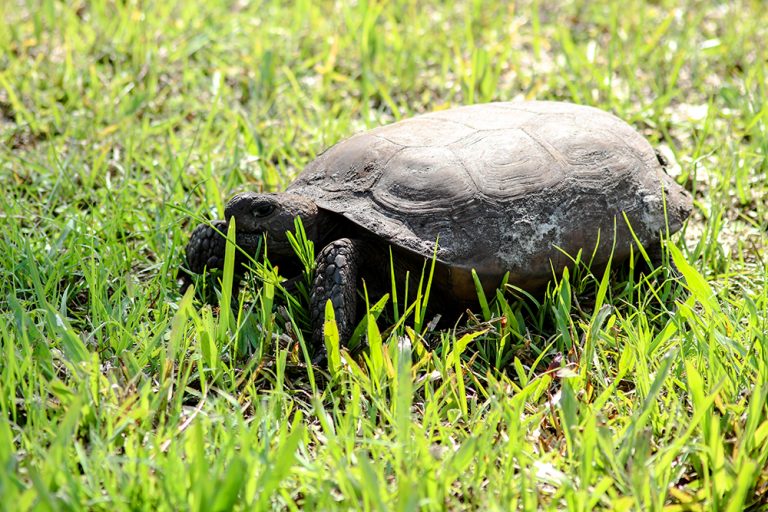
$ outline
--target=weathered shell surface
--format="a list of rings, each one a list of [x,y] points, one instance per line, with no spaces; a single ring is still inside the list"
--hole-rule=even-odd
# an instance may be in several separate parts
[[[309,165],[287,191],[313,198],[319,207],[339,213],[392,244],[431,258],[437,239],[439,259],[451,267],[475,268],[485,276],[497,277],[510,270],[513,282],[524,283],[546,277],[569,262],[565,253],[573,255],[582,249],[598,263],[606,263],[613,249],[615,260],[627,255],[632,238],[627,221],[642,244],[654,243],[667,225],[671,233],[679,229],[691,209],[691,197],[665,173],[649,143],[629,125],[608,113],[589,107],[553,102],[521,102],[475,105],[423,115],[356,135],[328,149]]]

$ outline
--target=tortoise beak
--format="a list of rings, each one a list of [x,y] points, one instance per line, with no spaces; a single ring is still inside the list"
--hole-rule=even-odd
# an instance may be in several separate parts
[[[245,231],[241,231],[238,224],[236,239],[237,245],[250,255],[256,256],[256,252],[263,244],[264,233],[261,229],[254,232]]]

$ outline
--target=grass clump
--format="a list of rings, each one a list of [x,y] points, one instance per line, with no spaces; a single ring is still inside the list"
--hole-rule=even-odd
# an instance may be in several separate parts
[[[0,220],[0,493],[5,509],[380,509],[759,510],[768,500],[768,373],[766,240],[768,229],[766,162],[766,14],[759,2],[545,2],[222,2],[0,2]],[[246,189],[280,190],[323,148],[357,131],[421,112],[464,103],[533,98],[580,102],[611,110],[637,128],[670,158],[677,180],[695,195],[695,213],[682,234],[664,247],[666,261],[674,261],[684,281],[665,271],[593,274],[580,265],[558,278],[539,302],[514,300],[514,292],[486,297],[482,308],[453,329],[433,330],[425,313],[426,290],[393,290],[386,305],[369,296],[369,312],[357,340],[367,340],[369,351],[339,354],[332,375],[306,365],[306,289],[288,293],[270,267],[259,268],[247,302],[233,309],[230,277],[212,286],[220,305],[203,305],[193,293],[179,294],[175,277],[194,219],[221,217],[224,197]]]

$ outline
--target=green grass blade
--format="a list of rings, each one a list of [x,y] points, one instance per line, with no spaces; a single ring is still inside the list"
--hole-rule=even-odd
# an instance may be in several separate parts
[[[334,379],[338,375],[341,369],[341,364],[340,341],[338,329],[335,318],[333,306],[330,299],[326,301],[323,332],[324,340],[328,363],[328,368],[331,375]]]
[[[475,269],[472,269],[471,272],[472,277],[475,287],[478,299],[483,316],[483,318],[486,322],[490,321],[492,317],[486,296],[481,283]]]

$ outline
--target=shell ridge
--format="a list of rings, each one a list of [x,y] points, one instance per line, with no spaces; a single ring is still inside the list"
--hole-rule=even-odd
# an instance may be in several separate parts
[[[396,145],[402,148],[407,147],[425,147],[421,145],[411,146],[406,146],[402,144],[392,140],[384,136],[374,133],[370,133],[370,135],[385,141]]]
[[[469,171],[460,155],[456,153],[456,151],[451,147],[447,145],[447,149],[455,156],[456,160],[460,165],[463,170],[469,179],[472,183],[477,193],[481,193],[479,186],[471,172]]]
[[[428,115],[428,119],[440,121],[459,125],[463,126],[472,130],[476,132],[481,130],[473,126],[463,122],[438,116]]]
[[[400,147],[401,149],[407,147],[402,144],[394,141],[384,136],[380,135],[376,133],[370,133],[370,135],[381,140],[391,143]]]
[[[569,167],[570,165],[565,157],[554,147],[547,141],[538,134],[529,130],[524,126],[519,129],[529,137],[552,157],[556,161],[565,168]]]

